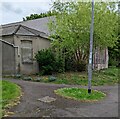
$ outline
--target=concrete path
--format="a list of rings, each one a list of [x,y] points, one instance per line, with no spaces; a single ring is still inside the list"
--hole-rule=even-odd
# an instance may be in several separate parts
[[[117,85],[113,86],[103,86],[93,87],[93,89],[97,89],[102,91],[106,93],[107,95],[107,97],[105,99],[98,102],[90,103],[84,103],[79,101],[75,101],[70,99],[66,99],[59,96],[55,95],[53,91],[56,89],[63,87],[72,87],[68,85],[59,84],[61,85],[55,84],[48,84],[36,82],[30,82],[21,80],[9,79],[5,79],[20,85],[24,93],[22,98],[21,99],[21,103],[9,110],[12,111],[15,113],[15,114],[10,117],[118,117],[118,87]],[[45,102],[38,101],[39,98],[42,98],[46,96],[47,96],[57,99],[54,101],[49,103]],[[78,87],[82,87],[84,86],[80,86]]]

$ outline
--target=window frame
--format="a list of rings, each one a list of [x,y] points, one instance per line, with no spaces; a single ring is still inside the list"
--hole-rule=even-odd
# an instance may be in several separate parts
[[[21,60],[22,64],[33,64],[33,44],[31,40],[21,40]],[[24,51],[22,50],[27,49],[31,50],[31,59],[28,61],[23,61],[25,60],[24,57],[23,53]],[[24,42],[29,42],[31,45],[31,47],[25,46],[23,46]],[[28,59],[30,58],[25,58]]]

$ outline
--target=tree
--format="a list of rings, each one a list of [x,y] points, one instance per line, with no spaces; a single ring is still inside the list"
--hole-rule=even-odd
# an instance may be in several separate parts
[[[60,0],[59,0],[53,3],[53,10],[57,12],[56,17],[55,23],[54,23],[51,21],[49,25],[50,30],[52,31],[51,33],[51,37],[55,39],[53,42],[53,46],[62,49],[67,49],[65,53],[67,54],[74,55],[74,59],[76,63],[78,63],[82,62],[86,63],[88,62],[89,44],[90,31],[91,15],[91,5],[92,4],[83,2],[84,3],[78,2],[60,2]],[[118,24],[117,26],[118,19],[118,15],[116,11],[115,10],[115,3],[104,3],[106,2],[98,3],[96,1],[94,11],[95,16],[94,19],[94,49],[97,47],[104,48],[110,46],[108,47],[113,47],[117,39],[117,30]]]
[[[108,47],[109,55],[109,65],[112,66],[110,65],[119,66],[120,68],[120,60],[119,62],[120,54],[120,25],[118,22],[118,33],[117,31],[118,35],[118,39],[115,43],[114,47]],[[118,13],[119,14],[118,17],[118,21],[120,21],[120,9],[118,9]],[[118,4],[118,8],[120,7],[120,4]]]
[[[52,16],[56,14],[56,12],[54,11],[48,11],[48,12],[37,14],[32,14],[29,16],[25,16],[27,17],[23,18],[23,21],[36,19],[41,18]]]

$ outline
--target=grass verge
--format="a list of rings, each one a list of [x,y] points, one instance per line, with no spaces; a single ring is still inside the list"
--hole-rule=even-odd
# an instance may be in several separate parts
[[[58,73],[51,76],[52,75],[41,76],[37,75],[23,76],[22,77],[24,78],[15,78],[17,79],[21,79],[29,81],[33,81],[40,82],[48,83],[61,84],[76,85],[80,85],[87,86],[88,84],[88,73],[86,72],[66,72],[64,73]],[[92,81],[92,86],[112,85],[120,83],[119,82],[119,78],[118,73],[119,68],[115,67],[109,67],[108,69],[104,69],[99,71],[93,71],[92,79],[91,83]]]
[[[56,80],[51,82],[49,80],[49,76],[32,76],[33,81],[39,77],[41,80],[38,81],[41,82],[50,83],[59,84],[63,84],[76,85],[80,85],[87,86],[88,84],[88,76],[87,72],[67,72],[63,73],[52,75],[56,77]],[[110,85],[113,85],[118,83],[119,79],[118,75],[118,71],[119,69],[115,67],[109,67],[108,69],[104,69],[99,71],[93,71],[92,79],[91,83],[92,81],[92,86]]]
[[[3,81],[1,82],[2,86],[1,84],[2,88],[2,101],[0,103],[2,103],[3,116],[6,115],[7,111],[7,109],[8,109],[13,106],[16,105],[17,105],[18,101],[19,101],[21,94],[21,90],[19,86],[15,84],[8,81]]]
[[[111,68],[101,70],[99,71],[93,71],[93,74],[92,81],[91,81],[93,86],[108,85],[110,85],[117,84],[119,80],[118,73],[118,68],[114,67],[109,67]],[[57,75],[57,79],[55,83],[60,84],[74,84],[87,86],[88,84],[88,76],[87,72],[68,72],[70,73],[61,74]]]
[[[74,88],[63,88],[55,90],[54,92],[59,95],[63,97],[71,99],[78,100],[86,102],[90,102],[97,101],[104,98],[104,97],[107,95],[101,92],[102,91],[92,90],[92,91],[91,95],[90,93],[89,95],[87,89],[80,88],[76,88],[72,87]]]

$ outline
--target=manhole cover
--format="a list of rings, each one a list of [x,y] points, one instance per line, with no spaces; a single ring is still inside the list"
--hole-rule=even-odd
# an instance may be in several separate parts
[[[44,96],[46,97],[40,98],[37,100],[40,101],[48,103],[55,101],[56,99],[48,96]]]

